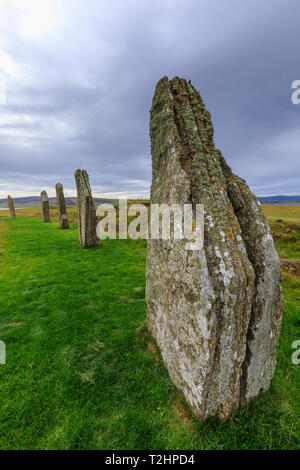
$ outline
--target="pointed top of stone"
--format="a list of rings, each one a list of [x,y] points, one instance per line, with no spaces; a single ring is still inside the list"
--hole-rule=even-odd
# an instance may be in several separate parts
[[[78,183],[82,191],[89,195],[92,198],[91,188],[90,188],[88,172],[87,174],[86,170],[77,169],[75,173],[75,179],[77,183]]]
[[[48,201],[48,196],[46,191],[45,190],[41,192],[40,197],[41,195],[41,200],[44,201]]]

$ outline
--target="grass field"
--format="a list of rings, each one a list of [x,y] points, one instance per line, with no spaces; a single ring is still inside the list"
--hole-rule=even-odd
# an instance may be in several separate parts
[[[300,337],[300,280],[284,274],[285,305],[276,372],[270,390],[246,408],[238,410],[228,422],[221,424],[212,420],[202,423],[195,420],[171,382],[154,344],[145,329],[145,265],[146,245],[143,241],[123,240],[104,240],[102,248],[85,250],[78,246],[77,226],[72,222],[70,230],[60,231],[56,220],[44,225],[36,214],[22,214],[15,220],[0,217],[0,339],[5,341],[7,350],[7,365],[0,365],[0,449],[296,449],[300,449],[300,366],[292,363],[292,342]],[[283,237],[274,240],[281,245],[282,254],[285,246],[293,247],[291,240]],[[296,218],[286,211],[284,219]],[[280,225],[280,230],[286,230],[286,225]]]
[[[291,221],[294,223],[300,223],[300,206],[291,206],[269,205],[261,205],[262,208],[265,214],[270,221],[278,219],[282,219],[288,222]],[[35,208],[16,209],[17,216],[26,217],[34,217],[41,218],[41,207],[33,207]],[[76,220],[77,214],[77,210],[76,206],[69,206],[68,209],[68,214],[70,218]],[[51,218],[58,219],[58,214],[57,210],[55,206],[50,206]],[[141,203],[149,203],[149,200],[128,200],[128,203],[132,202]],[[9,216],[9,210],[0,210],[0,216]]]
[[[20,217],[38,218],[41,219],[42,217],[41,212],[41,208],[39,207],[33,207],[31,208],[17,209],[15,210],[17,218]],[[71,223],[73,222],[77,223],[77,207],[72,206],[67,208],[68,210],[68,216]],[[50,206],[50,216],[52,220],[58,220],[58,211],[56,207],[54,206]],[[0,213],[0,219],[1,221],[1,216],[4,217],[9,217],[9,210],[1,210]]]
[[[296,206],[290,206],[262,205],[262,208],[269,221],[275,220],[277,219],[281,219],[287,222],[298,223],[300,223],[300,205]]]

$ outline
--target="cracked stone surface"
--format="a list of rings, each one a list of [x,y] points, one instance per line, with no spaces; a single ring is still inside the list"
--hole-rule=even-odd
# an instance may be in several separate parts
[[[10,212],[11,217],[15,219],[16,218],[15,207],[14,209],[14,204],[13,200],[9,194],[8,197],[8,205]]]
[[[61,183],[57,183],[56,186],[56,191],[57,203],[59,219],[60,227],[62,229],[69,229],[69,225],[67,211],[64,194],[63,187]]]
[[[261,392],[268,389],[276,364],[276,347],[281,323],[282,305],[280,262],[276,252],[266,219],[255,196],[251,192],[245,181],[234,175],[219,151],[215,148],[211,118],[197,90],[186,80],[176,77],[171,80],[164,76],[157,84],[151,108],[150,128],[152,163],[151,203],[192,204],[194,210],[196,204],[204,204],[204,246],[203,250],[189,251],[185,249],[186,240],[149,240],[147,254],[146,292],[147,302],[147,326],[159,347],[171,379],[184,396],[196,417],[203,420],[209,417],[217,417],[224,422],[236,408],[247,403]]]
[[[75,174],[77,193],[78,221],[79,239],[80,245],[84,247],[90,247],[99,246],[99,241],[96,234],[96,228],[97,222],[95,205],[93,200],[88,175],[86,171],[78,169]]]
[[[50,222],[50,214],[49,201],[48,196],[46,191],[42,191],[40,197],[41,197],[42,213],[42,218],[43,222]]]

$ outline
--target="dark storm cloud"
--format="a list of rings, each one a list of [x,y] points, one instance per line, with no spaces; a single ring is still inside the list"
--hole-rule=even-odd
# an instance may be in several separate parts
[[[10,0],[1,7],[2,54],[0,60],[3,66],[0,78],[6,85],[6,104],[1,106],[0,121],[0,195],[5,196],[8,191],[36,193],[43,187],[50,189],[60,179],[70,195],[74,189],[73,173],[78,167],[88,169],[95,194],[117,193],[148,194],[151,177],[151,164],[148,126],[151,101],[156,82],[163,76],[179,75],[192,80],[212,114],[216,143],[235,171],[245,178],[257,194],[299,193],[298,181],[300,140],[299,136],[300,106],[291,104],[291,82],[300,78],[298,45],[300,4],[295,0],[263,2],[252,0],[204,1],[188,0],[180,4],[176,1],[123,1],[102,2],[91,0],[70,2],[65,1],[43,2],[43,9],[33,0],[28,1],[27,7],[19,9],[20,2]],[[51,10],[45,7],[51,2]]]

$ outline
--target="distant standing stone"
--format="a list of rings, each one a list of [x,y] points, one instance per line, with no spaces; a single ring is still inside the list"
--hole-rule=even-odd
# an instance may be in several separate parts
[[[78,169],[75,173],[76,186],[77,190],[78,223],[79,237],[80,245],[84,247],[90,247],[99,246],[99,241],[96,234],[96,228],[97,222],[95,205],[93,200],[88,175],[86,171]]]
[[[50,222],[50,217],[49,200],[46,191],[42,191],[41,194],[42,215],[42,218],[43,222]]]
[[[63,229],[69,229],[69,225],[67,211],[65,199],[64,194],[63,187],[61,183],[57,183],[56,186],[56,191],[57,203],[59,218],[60,228]]]
[[[8,204],[10,212],[12,218],[15,219],[16,217],[16,216],[13,200],[9,194],[8,197]]]

